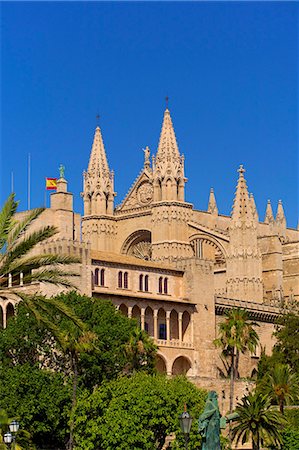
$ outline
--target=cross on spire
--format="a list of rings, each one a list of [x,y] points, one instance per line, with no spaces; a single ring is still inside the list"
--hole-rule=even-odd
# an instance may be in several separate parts
[[[168,109],[169,98],[167,95],[165,98],[166,105],[166,109]]]
[[[98,113],[96,116],[96,122],[98,126],[99,124],[100,115]]]
[[[240,165],[238,171],[241,175],[242,174],[245,173],[245,169],[244,169],[243,165]]]

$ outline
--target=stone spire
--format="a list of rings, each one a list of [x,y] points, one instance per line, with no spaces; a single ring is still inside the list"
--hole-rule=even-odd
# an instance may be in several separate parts
[[[249,196],[245,178],[244,177],[245,169],[241,165],[239,169],[239,176],[233,206],[231,220],[229,228],[229,237],[230,239],[228,251],[227,266],[227,297],[235,299],[261,302],[263,298],[262,273],[262,262],[257,240],[257,222],[253,208],[253,204],[252,200]]]
[[[252,211],[253,217],[257,222],[258,220],[258,214],[254,198],[253,193],[250,193],[250,197],[249,195],[251,207]]]
[[[184,185],[187,180],[184,176],[184,156],[180,154],[169,110],[166,108],[163,121],[158,148],[156,157],[153,157],[153,171],[154,193],[154,201],[184,201]]]
[[[208,207],[208,212],[214,215],[218,215],[218,210],[215,197],[214,190],[215,189],[211,188],[210,191]]]
[[[264,222],[269,224],[273,224],[274,222],[274,218],[271,203],[270,198],[267,203],[266,212]]]
[[[239,177],[236,189],[234,201],[232,211],[232,221],[237,222],[243,223],[245,222],[249,222],[253,220],[253,216],[252,207],[249,196],[246,181],[244,177],[245,170],[241,164],[238,170],[239,174]]]
[[[284,236],[286,231],[286,220],[283,207],[282,202],[283,201],[279,200],[277,210],[275,222],[277,228],[280,235]]]
[[[95,131],[88,167],[87,172],[84,172],[84,186],[82,195],[84,199],[84,215],[92,215],[113,214],[113,205],[115,193],[114,192],[114,173],[109,168],[102,136],[100,128],[98,126]]]

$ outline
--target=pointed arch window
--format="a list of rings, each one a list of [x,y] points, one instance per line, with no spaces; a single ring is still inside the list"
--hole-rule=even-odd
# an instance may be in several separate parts
[[[158,292],[162,294],[163,292],[163,277],[160,277],[159,279]]]
[[[100,272],[100,286],[105,286],[105,269],[102,268]]]
[[[128,272],[124,272],[123,282],[124,286],[122,286],[126,289],[128,289]]]
[[[124,272],[120,271],[118,273],[118,287],[121,288],[123,287],[123,273]]]
[[[168,277],[164,278],[164,294],[168,294],[168,278],[166,278]]]
[[[144,291],[148,292],[149,290],[149,276],[147,275],[145,275],[144,280]]]
[[[99,284],[99,269],[97,268],[95,269],[94,278],[94,283],[97,287]]]
[[[143,291],[143,274],[140,274],[139,277],[139,291]]]

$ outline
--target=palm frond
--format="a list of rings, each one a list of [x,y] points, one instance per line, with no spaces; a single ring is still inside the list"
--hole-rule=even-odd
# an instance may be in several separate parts
[[[40,255],[18,259],[11,264],[9,268],[10,273],[30,272],[30,271],[46,266],[67,265],[81,262],[80,259],[76,257],[50,254],[43,254],[45,255]]]
[[[57,285],[61,285],[67,287],[74,287],[73,283],[66,277],[78,277],[80,274],[73,272],[66,272],[62,271],[57,268],[47,270],[46,269],[34,272],[33,274],[27,274],[24,278],[24,284],[35,281],[38,282],[49,283]]]
[[[5,203],[1,211],[0,212],[0,250],[4,247],[7,241],[8,236],[12,229],[15,223],[13,219],[14,216],[16,212],[18,204],[19,203],[14,200],[15,195],[13,192],[8,198]]]
[[[36,231],[31,233],[30,235],[19,242],[16,245],[11,251],[7,252],[4,261],[0,270],[1,274],[10,272],[10,265],[12,262],[26,254],[35,247],[38,243],[42,242],[56,234],[57,232],[56,228],[48,226]]]
[[[40,215],[44,210],[46,208],[36,208],[27,213],[24,219],[20,221],[15,223],[15,225],[12,229],[8,236],[7,242],[8,248],[8,250],[11,250],[15,244],[22,236],[22,235],[28,228],[36,218],[40,216]]]

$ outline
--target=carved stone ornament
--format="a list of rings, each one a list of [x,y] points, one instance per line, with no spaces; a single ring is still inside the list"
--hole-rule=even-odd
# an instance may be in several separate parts
[[[133,246],[132,249],[132,255],[140,259],[149,260],[151,260],[152,254],[151,242],[142,241]]]
[[[152,201],[153,197],[153,189],[152,185],[148,182],[144,182],[146,183],[141,184],[137,192],[138,203],[141,205],[146,205],[150,203]]]

